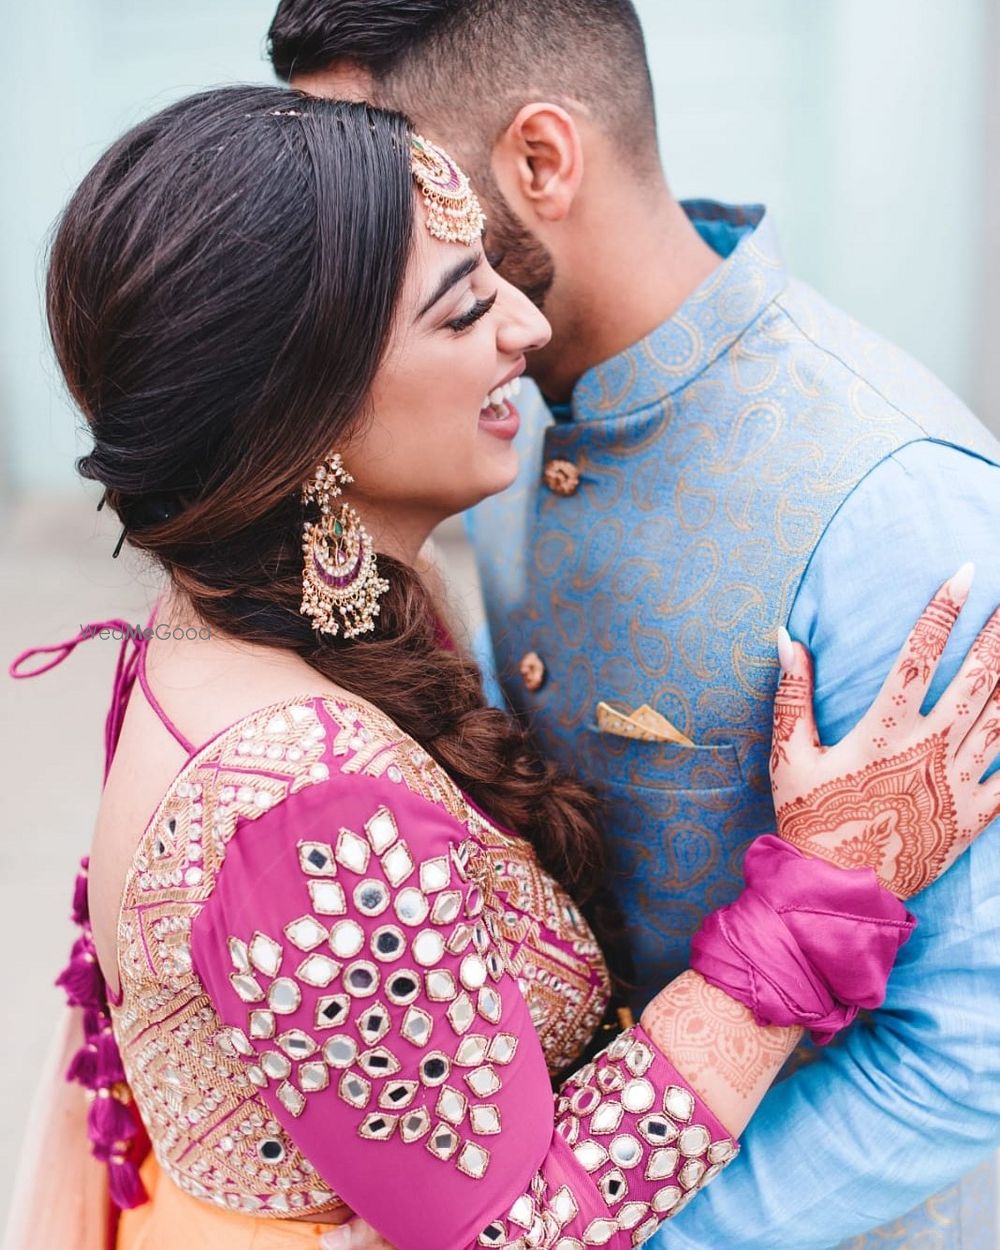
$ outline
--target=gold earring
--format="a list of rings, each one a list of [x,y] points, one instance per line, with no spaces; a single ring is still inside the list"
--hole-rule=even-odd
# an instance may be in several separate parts
[[[316,503],[320,511],[319,521],[305,523],[303,533],[303,591],[300,612],[312,620],[315,631],[335,637],[341,633],[347,639],[372,631],[380,611],[380,599],[389,589],[389,582],[379,576],[373,541],[355,509],[344,500],[338,507],[334,502],[354,479],[344,468],[340,453],[329,456],[302,489],[302,504]]]

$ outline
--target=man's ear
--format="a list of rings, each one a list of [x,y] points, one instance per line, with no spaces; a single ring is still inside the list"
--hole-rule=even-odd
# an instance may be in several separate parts
[[[520,200],[530,206],[536,216],[544,221],[557,222],[566,217],[581,185],[583,173],[583,148],[579,130],[573,116],[558,104],[535,102],[522,107],[495,145],[493,156],[494,171],[502,191],[513,202]]]

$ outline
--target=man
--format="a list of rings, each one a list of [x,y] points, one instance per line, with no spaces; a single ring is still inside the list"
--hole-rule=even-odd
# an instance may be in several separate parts
[[[785,623],[815,654],[818,718],[825,741],[837,740],[869,705],[904,634],[938,584],[966,560],[978,561],[978,581],[935,691],[1000,597],[1000,446],[938,381],[787,274],[765,209],[675,201],[659,164],[652,92],[640,26],[629,0],[282,0],[270,33],[276,72],[304,91],[361,98],[403,110],[470,172],[488,213],[487,246],[500,271],[540,302],[553,324],[553,341],[528,364],[551,409],[525,410],[519,486],[478,509],[472,525],[500,677],[511,704],[530,718],[545,749],[604,789],[617,892],[628,918],[641,1003],[682,966],[698,918],[737,893],[742,848],[774,825],[768,774],[777,626]],[[728,1172],[659,1236],[665,1247],[820,1250],[899,1215],[946,1184],[952,1188],[899,1223],[851,1247],[993,1247],[990,1165],[958,1181],[1000,1143],[1000,839],[984,836],[960,867],[914,902],[918,933],[905,949],[874,1027],[858,1027],[770,1093]],[[701,1062],[707,1039],[691,1038],[690,1064]],[[641,720],[654,741],[631,737]]]

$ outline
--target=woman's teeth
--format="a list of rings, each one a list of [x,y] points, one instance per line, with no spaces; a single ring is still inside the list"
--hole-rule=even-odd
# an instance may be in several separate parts
[[[510,382],[496,388],[489,392],[482,406],[483,410],[492,407],[499,409],[503,407],[504,402],[518,395],[521,388],[521,380],[519,376]]]

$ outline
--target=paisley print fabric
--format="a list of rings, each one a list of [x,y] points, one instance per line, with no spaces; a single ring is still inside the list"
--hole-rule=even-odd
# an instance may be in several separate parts
[[[778,681],[774,631],[788,620],[807,569],[837,513],[866,478],[901,449],[919,443],[946,444],[1000,464],[1000,446],[932,375],[786,273],[769,216],[761,207],[733,208],[697,201],[684,207],[725,261],[666,324],[578,381],[566,419],[555,421],[542,403],[523,409],[522,464],[516,487],[505,495],[484,502],[471,517],[497,669],[507,700],[532,723],[544,751],[598,785],[605,799],[614,884],[629,923],[638,985],[636,1007],[685,965],[690,937],[702,915],[736,896],[742,851],[752,838],[774,827],[768,777],[772,698]],[[595,707],[600,700],[636,707],[646,703],[666,717],[695,744],[693,747],[626,740],[597,732]],[[568,461],[579,474],[579,487],[566,494],[546,486],[545,465]],[[544,666],[544,682],[528,691],[519,675],[519,660],[534,651]],[[671,1231],[682,1246],[687,1214],[708,1230],[706,1209],[686,1214]],[[739,1245],[727,1227],[725,1244]]]

